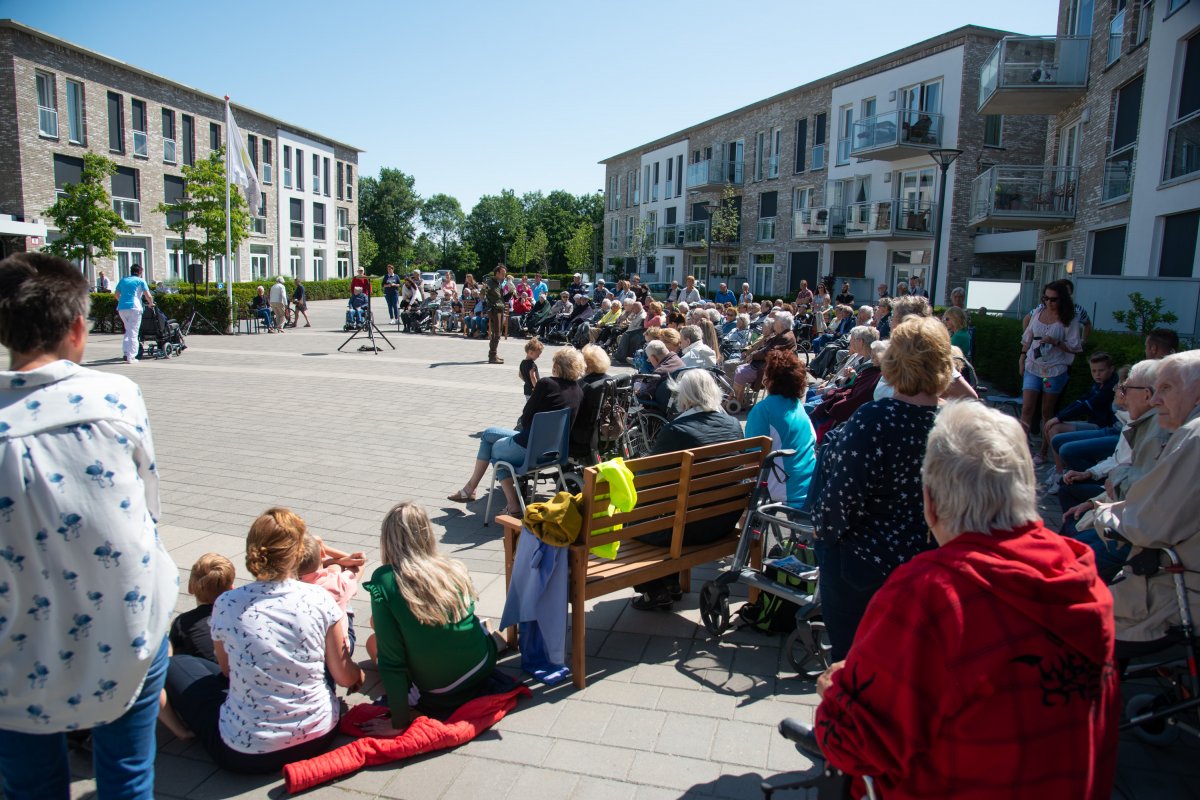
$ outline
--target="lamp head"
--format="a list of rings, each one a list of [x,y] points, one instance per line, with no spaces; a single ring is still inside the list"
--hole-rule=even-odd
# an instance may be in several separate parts
[[[949,148],[943,149],[936,149],[929,152],[930,157],[944,170],[949,168],[950,165],[961,155],[963,151],[959,149]]]

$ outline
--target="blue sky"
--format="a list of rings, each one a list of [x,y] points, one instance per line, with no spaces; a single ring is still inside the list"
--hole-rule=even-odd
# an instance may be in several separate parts
[[[893,0],[724,2],[655,0],[578,3],[569,0],[516,2],[367,0],[255,0],[133,4],[102,0],[0,0],[0,14],[140,67],[363,148],[359,174],[375,175],[382,166],[397,167],[416,177],[416,190],[424,197],[441,191],[458,197],[468,211],[481,194],[563,188],[574,193],[600,190],[605,179],[600,159],[732,109],[968,23],[1034,34],[1055,32],[1056,0],[926,0],[913,4]]]

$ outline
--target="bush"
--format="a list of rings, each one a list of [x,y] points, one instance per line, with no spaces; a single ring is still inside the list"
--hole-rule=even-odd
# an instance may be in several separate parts
[[[92,293],[91,298],[91,307],[94,324],[93,331],[107,333],[123,333],[124,327],[116,310],[117,296],[110,293]],[[207,296],[201,293],[195,298],[195,307],[198,312],[216,324],[223,326],[228,319],[228,300],[224,292],[219,293],[215,292]],[[190,316],[193,300],[192,294],[159,294],[155,296],[155,301],[168,317],[182,323]],[[203,325],[192,329],[191,334],[204,333],[209,334],[213,333],[207,326]],[[247,296],[246,303],[250,302]]]

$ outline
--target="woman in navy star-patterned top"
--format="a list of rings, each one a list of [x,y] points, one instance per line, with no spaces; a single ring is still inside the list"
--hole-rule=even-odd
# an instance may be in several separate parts
[[[820,462],[820,484],[814,505],[823,617],[831,641],[833,661],[845,658],[869,601],[895,568],[932,545],[923,516],[921,471],[926,439],[934,423],[940,396],[951,380],[952,368],[949,335],[944,325],[934,318],[911,317],[895,328],[881,365],[884,377],[895,389],[895,396],[863,405],[845,424],[826,435]]]

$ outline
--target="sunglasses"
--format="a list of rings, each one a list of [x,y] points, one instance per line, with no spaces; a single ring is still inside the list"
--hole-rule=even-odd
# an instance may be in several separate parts
[[[1058,302],[1058,296],[1053,296],[1043,295],[1041,299],[1044,302]]]
[[[1146,391],[1152,394],[1154,390],[1153,387],[1147,386],[1130,385],[1126,384],[1121,384],[1117,386],[1118,393],[1125,394],[1129,391],[1137,389]]]

